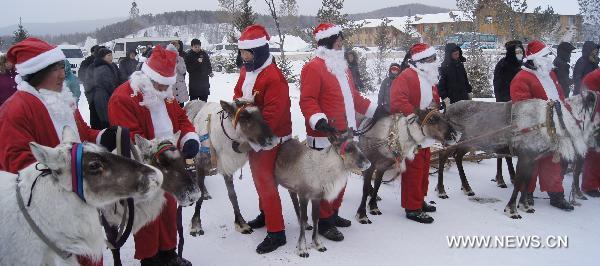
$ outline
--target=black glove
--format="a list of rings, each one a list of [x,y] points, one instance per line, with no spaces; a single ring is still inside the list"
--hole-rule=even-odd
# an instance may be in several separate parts
[[[321,118],[320,121],[319,119],[315,125],[315,129],[318,131],[320,131],[326,133],[330,133],[332,134],[336,132],[336,129],[328,124],[327,120],[325,118]]]
[[[181,151],[184,158],[187,159],[191,159],[195,157],[198,154],[200,145],[198,141],[193,139],[190,139],[185,142]]]
[[[387,109],[386,109],[384,105],[378,105],[376,109],[372,118],[372,119],[376,121],[382,118],[390,115],[390,114]]]
[[[109,152],[111,152],[115,149],[117,144],[116,142],[117,126],[112,126],[110,127],[105,129],[100,138],[100,144],[106,148]]]

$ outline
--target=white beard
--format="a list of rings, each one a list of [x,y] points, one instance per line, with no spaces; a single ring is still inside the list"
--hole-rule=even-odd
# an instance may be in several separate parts
[[[436,62],[428,63],[416,63],[416,69],[420,71],[417,72],[422,72],[418,74],[425,78],[432,84],[437,84],[438,82],[438,72],[437,60]]]
[[[173,90],[173,86],[169,86],[167,90],[163,91],[160,91],[155,88],[154,87],[151,80],[147,75],[140,71],[135,71],[130,78],[133,91],[132,97],[136,95],[141,92],[143,96],[143,101],[139,103],[142,106],[154,106],[158,104],[163,102],[167,99],[174,99]]]
[[[553,68],[553,62],[554,58],[550,57],[539,57],[534,59],[533,61],[535,65],[539,72],[546,74],[550,72]]]
[[[328,49],[325,47],[321,46],[317,48],[316,53],[317,57],[321,58],[324,60],[328,70],[335,75],[342,74],[340,75],[345,75],[348,68],[348,63],[344,57],[345,51],[344,49],[340,50]]]

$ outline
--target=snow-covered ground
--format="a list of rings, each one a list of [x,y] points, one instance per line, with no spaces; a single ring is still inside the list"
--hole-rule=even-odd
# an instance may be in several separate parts
[[[597,242],[600,237],[600,199],[589,199],[573,212],[564,212],[550,206],[546,194],[536,190],[536,214],[523,214],[522,220],[512,220],[502,213],[513,187],[506,189],[497,188],[491,180],[495,174],[495,160],[486,160],[479,163],[465,163],[466,172],[477,196],[469,198],[462,193],[457,170],[455,166],[446,172],[445,184],[450,199],[442,200],[435,196],[436,175],[430,176],[429,196],[426,201],[435,201],[438,211],[431,215],[437,220],[431,225],[419,224],[406,219],[400,204],[399,182],[381,186],[380,195],[383,199],[379,204],[383,216],[368,215],[374,224],[364,225],[357,223],[354,217],[362,193],[362,178],[355,175],[350,177],[340,215],[353,221],[352,227],[340,229],[346,236],[344,242],[336,243],[323,239],[328,251],[321,253],[312,249],[308,259],[297,257],[295,247],[299,232],[298,224],[287,192],[280,187],[288,243],[273,253],[258,255],[254,250],[267,234],[262,228],[249,235],[242,235],[235,230],[231,205],[221,176],[208,177],[206,182],[213,199],[203,202],[202,215],[205,235],[194,238],[188,235],[193,208],[184,208],[185,243],[184,256],[196,265],[275,265],[283,263],[297,265],[532,265],[596,265],[600,259]],[[568,236],[568,247],[559,249],[541,248],[450,248],[446,238],[452,236],[541,237],[542,244],[548,236]],[[234,179],[242,214],[248,221],[258,215],[258,200],[248,166],[245,166],[242,180]],[[216,73],[212,83],[210,101],[231,100],[237,75]],[[294,134],[304,139],[304,120],[298,106],[299,91],[294,84],[290,88]],[[125,265],[139,265],[138,261],[133,259],[134,246],[132,237],[120,252]],[[84,117],[88,120],[89,114],[85,97],[81,98],[80,109]],[[104,253],[104,265],[112,265],[112,256],[107,249]],[[569,189],[572,179],[570,175],[565,178],[564,187]],[[508,182],[508,174],[505,168],[504,175]],[[375,94],[368,98],[376,98]]]

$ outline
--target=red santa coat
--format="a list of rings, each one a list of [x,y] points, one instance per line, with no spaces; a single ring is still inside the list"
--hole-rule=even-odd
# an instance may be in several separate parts
[[[0,107],[0,170],[16,173],[25,168],[36,161],[29,147],[29,142],[33,141],[39,144],[50,147],[54,147],[60,144],[60,140],[50,115],[47,110],[43,102],[37,97],[27,92],[19,90],[7,101]],[[82,141],[97,143],[100,131],[91,129],[83,120],[78,110],[75,109],[74,116],[78,132]]]
[[[154,139],[156,133],[153,122],[153,118],[150,111],[147,107],[139,105],[143,100],[142,92],[134,96],[130,80],[118,87],[110,98],[108,108],[108,113],[110,124],[130,128],[132,141],[136,133],[147,139]],[[164,207],[158,217],[153,221],[142,228],[134,235],[135,245],[135,258],[140,260],[152,257],[160,250],[166,250],[175,249],[177,242],[177,224],[176,226],[177,203],[175,199],[172,195],[165,193],[166,202]],[[178,102],[174,100],[171,101],[165,100],[165,105],[172,127],[174,133],[181,130],[181,136],[179,142],[181,147],[188,139],[198,139],[195,129]],[[163,121],[163,125],[169,121]]]
[[[549,87],[544,88],[541,81],[532,70],[524,68],[515,77],[511,82],[510,93],[512,101],[515,102],[532,99],[536,99],[549,100],[546,90],[556,90],[560,101],[564,103],[564,94],[554,71],[550,71],[550,77],[555,88]],[[532,179],[528,188],[529,193],[535,190],[537,177],[540,176],[540,183],[541,191],[554,192],[564,192],[562,185],[563,177],[561,173],[561,167],[560,163],[553,163],[551,155],[539,159],[533,169]],[[554,93],[554,91],[548,91]]]
[[[581,187],[582,191],[592,191],[600,189],[600,164],[597,163],[600,162],[600,152],[598,152],[594,149],[590,149],[587,153],[584,163],[583,174],[583,181]],[[583,81],[585,88],[591,91],[600,92],[600,69],[598,69],[585,76]],[[600,116],[597,112],[596,116]]]
[[[420,109],[421,95],[421,86],[417,72],[413,68],[408,68],[399,75],[392,83],[390,91],[390,108],[392,113],[401,113],[405,115],[413,114],[415,107]],[[440,99],[437,87],[437,85],[432,85],[432,101],[436,103],[440,103]]]
[[[344,77],[338,77],[329,71],[326,65],[325,60],[319,57],[315,57],[303,67],[301,74],[300,99],[299,104],[306,121],[307,139],[308,145],[315,148],[324,148],[330,145],[325,133],[316,131],[315,128],[316,123],[322,118],[326,118],[337,130],[346,130],[349,126],[356,128],[356,121],[349,122],[346,117],[354,117],[354,111],[371,118],[375,112],[377,105],[364,97],[359,93],[355,87],[352,77],[348,69],[346,69],[347,85],[341,86],[339,80]],[[352,98],[345,101],[345,95]],[[350,91],[344,91],[346,87]],[[347,105],[345,102],[352,103]]]
[[[600,92],[600,69],[597,69],[590,73],[584,77],[583,82],[584,86],[589,90],[593,91]]]
[[[254,95],[254,105],[258,107],[265,121],[275,135],[281,138],[287,138],[291,137],[292,129],[291,115],[290,111],[291,103],[289,96],[289,89],[287,81],[275,64],[270,63],[258,74],[250,95]],[[243,98],[247,98],[242,89],[247,74],[244,66],[241,70],[239,78],[234,90],[234,94],[233,99]]]

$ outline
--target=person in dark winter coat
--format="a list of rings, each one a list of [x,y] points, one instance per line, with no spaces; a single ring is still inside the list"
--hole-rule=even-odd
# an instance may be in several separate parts
[[[13,94],[17,91],[17,85],[15,81],[15,78],[17,74],[15,70],[14,64],[8,61],[5,55],[0,55],[0,106]]]
[[[206,102],[209,94],[210,96],[210,86],[209,77],[213,77],[212,67],[209,56],[205,51],[201,49],[201,42],[197,39],[193,39],[191,42],[192,49],[188,51],[187,55],[185,57],[185,62],[187,70],[189,74],[189,88],[190,100],[199,99]]]
[[[571,58],[571,53],[575,48],[573,45],[567,42],[561,42],[557,49],[557,56],[553,63],[555,67],[555,71],[558,77],[559,83],[563,89],[565,94],[565,98],[569,96],[571,90],[571,86],[573,83],[573,79],[570,78],[570,69],[571,67],[569,63]]]
[[[582,52],[582,56],[576,62],[573,74],[574,88],[573,94],[576,95],[581,92],[581,82],[585,76],[593,71],[598,68],[598,64],[600,60],[598,56],[599,46],[595,43],[591,41],[586,41],[583,46]]]
[[[510,83],[515,76],[521,69],[524,52],[524,49],[521,41],[513,40],[505,43],[506,53],[505,57],[501,59],[496,65],[494,71],[493,83],[495,98],[496,96],[496,102],[507,102],[511,100],[510,95]]]
[[[453,43],[448,43],[445,47],[445,58],[439,70],[440,80],[439,78],[438,89],[440,98],[445,100],[447,102],[446,98],[449,98],[451,104],[463,100],[467,100],[471,99],[472,88],[469,82],[465,68],[463,64],[466,60],[463,56],[461,47]]]
[[[128,52],[127,57],[122,58],[119,63],[119,69],[120,77],[121,81],[125,81],[128,80],[132,73],[136,71],[138,66],[139,62],[136,58],[137,54],[137,50],[133,49]]]
[[[494,72],[493,83],[496,102],[507,102],[511,100],[510,93],[510,84],[513,79],[521,69],[524,51],[521,41],[515,40],[505,43],[506,53],[505,57],[501,59],[496,65]],[[514,172],[514,168],[512,160],[512,157],[505,157],[506,162],[509,170]],[[501,169],[496,173],[498,174],[502,173],[502,158],[497,158],[497,169]],[[500,179],[500,175],[495,178]]]
[[[358,60],[359,60],[358,56],[356,52],[352,50],[345,52],[345,58],[348,63],[348,66],[351,72],[353,81],[354,81],[356,89],[359,91],[363,92],[364,90],[364,85],[361,78],[358,65]]]
[[[400,65],[400,73],[404,71],[406,69],[410,67],[409,61],[410,59],[410,53],[411,52],[407,51],[403,60]]]
[[[88,80],[86,79],[92,74],[88,74],[88,69],[93,69],[93,64],[96,57],[96,53],[101,49],[99,48],[105,48],[104,46],[94,45],[90,50],[90,55],[83,60],[80,65],[80,67],[78,71],[78,78],[83,84],[87,91],[87,84]],[[92,72],[94,71],[89,71]]]
[[[113,58],[111,50],[104,48],[98,51],[97,56],[93,64],[92,99],[91,105],[94,107],[94,112],[90,113],[90,117],[95,115],[98,120],[94,121],[90,118],[92,125],[91,125],[93,129],[103,129],[110,126],[108,118],[108,104],[110,97],[114,91],[121,83],[118,67],[112,62]]]
[[[391,113],[390,108],[390,88],[392,83],[395,79],[401,72],[401,66],[396,63],[392,63],[388,71],[388,76],[383,80],[379,91],[378,98],[378,105],[382,105],[388,113]]]

